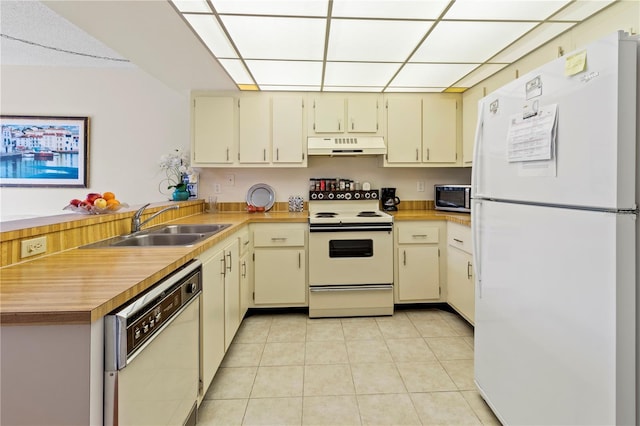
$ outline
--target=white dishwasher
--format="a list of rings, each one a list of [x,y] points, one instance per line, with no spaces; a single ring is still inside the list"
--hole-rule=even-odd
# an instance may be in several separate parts
[[[105,317],[105,362],[104,425],[195,425],[199,374],[199,298],[201,291],[201,261],[194,260],[164,279],[133,301]]]

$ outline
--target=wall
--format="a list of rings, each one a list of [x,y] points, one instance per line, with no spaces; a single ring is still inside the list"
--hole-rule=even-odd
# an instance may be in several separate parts
[[[1,66],[1,94],[0,109],[2,114],[33,115],[88,116],[90,120],[89,153],[89,188],[0,188],[0,221],[66,213],[62,210],[72,198],[84,198],[86,193],[112,191],[122,201],[135,205],[158,201],[165,201],[169,198],[159,192],[158,185],[162,176],[157,164],[161,155],[178,147],[189,148],[189,94],[173,91],[139,69],[59,67]]]

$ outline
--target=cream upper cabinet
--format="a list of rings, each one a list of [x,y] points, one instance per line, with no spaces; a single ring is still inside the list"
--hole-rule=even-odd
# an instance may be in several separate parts
[[[233,165],[237,156],[237,125],[235,101],[234,97],[212,96],[195,96],[192,105],[193,109],[192,118],[193,122],[192,143],[192,155],[193,165],[199,166],[216,165]]]
[[[458,100],[454,98],[435,96],[427,96],[423,99],[422,110],[422,123],[423,127],[422,152],[422,161],[425,163],[447,165],[456,165],[458,158],[458,129],[457,110]]]
[[[439,300],[441,295],[442,270],[441,266],[442,260],[440,247],[441,243],[440,235],[444,234],[445,224],[440,222],[423,221],[397,222],[395,226],[396,230],[395,283],[394,287],[395,295],[395,303],[412,303]]]
[[[240,164],[268,164],[271,160],[271,145],[270,141],[271,131],[271,110],[270,106],[271,100],[268,96],[261,96],[262,94],[244,97],[238,99],[239,117],[239,156],[238,160]]]
[[[460,96],[456,94],[389,94],[385,96],[387,154],[384,158],[383,166],[388,167],[451,167],[460,166],[461,134],[461,123]]]
[[[419,163],[422,155],[422,101],[420,97],[405,97],[397,98],[393,97],[385,100],[387,143],[387,150],[386,161],[389,163],[395,163],[414,164]]]
[[[450,305],[472,324],[474,324],[475,308],[475,283],[473,267],[472,245],[471,240],[471,231],[469,227],[454,223],[448,223],[447,252],[447,262],[448,280],[447,285],[448,291],[447,300]]]
[[[272,163],[279,165],[295,165],[306,166],[307,162],[305,128],[304,123],[304,100],[302,96],[288,96],[284,97],[274,97],[272,105]]]
[[[310,97],[311,105],[309,135],[324,134],[347,134],[352,133],[377,134],[380,130],[380,118],[381,96],[377,94],[351,94],[347,96],[343,94],[319,94]]]

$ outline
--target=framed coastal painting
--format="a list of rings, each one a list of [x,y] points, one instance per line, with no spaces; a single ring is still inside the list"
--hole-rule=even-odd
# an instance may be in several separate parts
[[[88,187],[89,141],[89,117],[33,116],[1,115],[2,144],[0,154],[0,186],[8,187]]]

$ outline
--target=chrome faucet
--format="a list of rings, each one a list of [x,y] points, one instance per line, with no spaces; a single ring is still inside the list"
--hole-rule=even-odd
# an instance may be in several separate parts
[[[136,212],[132,218],[131,227],[131,232],[134,233],[140,231],[140,228],[154,218],[166,211],[171,210],[178,209],[180,205],[173,205],[165,208],[155,213],[145,220],[141,222],[140,219],[143,212],[151,203],[147,203],[139,209]]]

